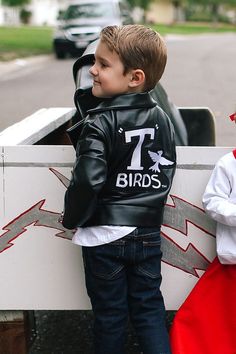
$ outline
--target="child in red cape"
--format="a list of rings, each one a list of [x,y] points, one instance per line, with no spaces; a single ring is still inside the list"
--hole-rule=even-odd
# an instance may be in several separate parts
[[[220,263],[219,258],[216,257],[177,312],[170,331],[171,349],[173,354],[236,354],[236,307],[235,303],[236,291],[236,264],[224,264]],[[217,163],[203,195],[203,205],[206,211],[217,223],[217,232],[231,232],[236,245],[236,149],[221,158]],[[231,120],[236,122],[236,112],[229,116]],[[220,259],[222,262],[226,263],[225,259]]]

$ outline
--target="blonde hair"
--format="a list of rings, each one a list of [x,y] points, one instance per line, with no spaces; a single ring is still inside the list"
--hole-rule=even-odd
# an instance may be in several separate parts
[[[107,26],[101,31],[100,38],[108,47],[111,51],[115,51],[119,55],[120,59],[124,66],[124,75],[131,69],[140,69],[144,71],[146,80],[145,81],[145,90],[149,90],[153,89],[162,76],[166,65],[167,57],[167,51],[165,43],[163,39],[158,32],[155,31],[142,25],[135,25],[113,26]]]

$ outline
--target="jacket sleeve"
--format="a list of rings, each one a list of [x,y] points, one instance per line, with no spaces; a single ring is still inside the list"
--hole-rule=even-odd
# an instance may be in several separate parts
[[[231,186],[229,177],[225,166],[220,159],[213,171],[202,198],[203,206],[209,216],[216,221],[229,226],[236,226],[236,206],[235,201],[233,202],[230,197],[231,191]]]
[[[64,210],[62,222],[63,226],[69,229],[73,229],[80,226],[83,226],[92,215],[95,209],[97,201],[97,197],[106,180],[107,173],[106,150],[105,137],[102,131],[95,127],[91,124],[87,123],[84,128],[79,139],[76,150],[76,160],[73,168],[71,180],[68,188],[65,194],[64,203]]]

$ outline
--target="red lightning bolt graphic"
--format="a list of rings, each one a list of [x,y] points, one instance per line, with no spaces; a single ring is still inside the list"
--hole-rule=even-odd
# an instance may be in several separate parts
[[[30,225],[38,226],[42,226],[56,229],[61,231],[55,235],[62,238],[71,239],[73,235],[71,231],[65,229],[58,221],[60,214],[42,209],[42,207],[46,200],[42,200],[20,215],[2,229],[7,231],[0,236],[0,252],[2,252],[9,248],[13,245],[13,241],[27,230],[26,228]]]

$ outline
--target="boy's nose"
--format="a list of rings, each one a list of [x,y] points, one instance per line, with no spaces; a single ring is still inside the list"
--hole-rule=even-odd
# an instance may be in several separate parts
[[[93,65],[92,66],[89,70],[89,73],[93,76],[95,76],[97,73],[97,71],[95,67],[95,64]]]

